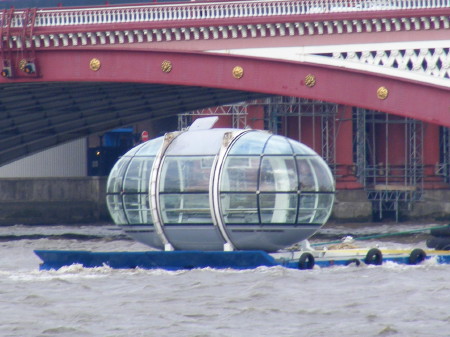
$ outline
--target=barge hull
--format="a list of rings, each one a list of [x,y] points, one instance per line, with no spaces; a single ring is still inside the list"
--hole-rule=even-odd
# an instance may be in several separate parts
[[[278,253],[270,254],[263,251],[159,251],[127,252],[102,252],[80,251],[48,250],[35,250],[35,254],[43,261],[40,266],[40,270],[57,270],[63,267],[78,264],[86,268],[91,268],[107,266],[114,269],[131,269],[135,268],[148,269],[183,270],[201,268],[228,269],[252,269],[264,266],[268,267],[279,266],[294,269],[311,269],[298,267],[301,255],[306,252]],[[344,266],[354,263],[358,265],[364,262],[364,254],[358,250],[338,250],[329,251],[325,254],[316,252],[311,268],[315,265],[321,267]],[[423,260],[411,263],[409,251],[385,250],[380,264],[390,261],[399,264],[418,264]],[[427,250],[425,259],[435,258],[438,264],[450,264],[450,251],[437,251]]]
[[[44,262],[40,265],[40,270],[46,270],[57,269],[75,264],[80,264],[84,267],[89,268],[108,266],[114,269],[130,269],[135,268],[176,270],[200,268],[206,268],[225,269],[229,268],[236,269],[252,269],[263,266],[269,267],[278,265],[274,258],[268,254],[262,251],[240,251],[230,252],[214,251],[210,252],[200,251],[156,251],[134,252],[101,252],[79,251],[45,250],[35,250],[35,254]]]

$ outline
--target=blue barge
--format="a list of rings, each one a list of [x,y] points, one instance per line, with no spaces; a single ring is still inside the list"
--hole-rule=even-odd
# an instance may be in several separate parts
[[[376,248],[370,249],[350,249],[315,251],[303,251],[272,253],[257,250],[253,251],[154,251],[132,252],[103,252],[48,250],[36,250],[35,254],[44,262],[40,265],[40,270],[56,270],[62,267],[78,264],[88,268],[108,266],[114,269],[131,269],[135,268],[148,269],[183,270],[202,268],[227,269],[236,269],[240,270],[251,269],[264,266],[268,267],[279,266],[295,269],[312,269],[316,266],[323,267],[367,264],[380,265],[388,261],[403,264],[418,264],[428,259],[435,258],[436,262],[446,264],[450,263],[450,251],[441,251],[416,249],[410,250],[380,250]]]

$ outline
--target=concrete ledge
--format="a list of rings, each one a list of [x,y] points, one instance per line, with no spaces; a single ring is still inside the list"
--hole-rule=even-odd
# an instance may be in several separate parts
[[[336,197],[335,202],[331,216],[330,220],[337,222],[368,222],[372,221],[372,204],[367,198],[367,193],[363,190],[340,190],[336,192]]]
[[[0,179],[0,225],[27,224],[56,224],[112,222],[106,207],[106,177],[77,177],[75,178],[38,178]],[[330,220],[334,222],[373,222],[372,204],[367,198],[365,190],[338,190],[336,194],[336,200]],[[423,196],[423,200],[413,204],[411,210],[400,210],[400,219],[404,221],[423,220],[445,221],[450,220],[450,190],[425,190]]]
[[[0,225],[25,224],[56,224],[87,223],[111,221],[106,206],[105,194],[106,188],[106,177],[79,177],[75,178],[36,178],[0,179]]]
[[[23,224],[35,225],[38,224],[50,224],[93,223],[103,221],[109,221],[109,216],[100,209],[98,203],[90,201],[69,201],[57,202],[54,201],[50,202],[0,202],[0,225]]]

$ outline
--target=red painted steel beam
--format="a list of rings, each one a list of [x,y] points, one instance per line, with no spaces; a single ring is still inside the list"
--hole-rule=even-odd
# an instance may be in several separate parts
[[[127,82],[210,87],[307,98],[360,107],[416,119],[450,127],[450,89],[388,76],[343,68],[304,63],[204,53],[160,51],[114,50],[88,49],[83,50],[76,49],[36,51],[38,76],[32,77],[22,74],[17,78],[0,78],[0,83],[19,82]],[[232,72],[235,66],[243,67],[244,73],[241,79],[234,78]],[[100,67],[96,72],[90,69],[89,64],[94,57],[100,61]],[[388,90],[387,99],[380,99],[377,95],[377,90],[382,87]],[[305,84],[305,79],[309,74],[315,77],[315,85],[310,87]],[[163,72],[161,66],[164,60],[171,62],[171,72]],[[20,69],[14,72],[20,74]]]

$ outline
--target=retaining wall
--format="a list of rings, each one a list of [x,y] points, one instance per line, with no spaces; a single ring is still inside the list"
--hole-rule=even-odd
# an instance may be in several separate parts
[[[0,179],[0,224],[56,224],[87,223],[111,221],[107,211],[105,197],[106,177],[76,177],[72,178],[22,178]]]
[[[0,225],[25,224],[59,224],[111,222],[106,206],[105,195],[107,177],[75,177],[73,178],[14,178],[0,179]],[[404,209],[399,211],[399,219],[404,221],[421,220],[430,220],[443,221],[450,220],[450,190],[426,190],[424,194],[423,200],[415,203],[411,209]],[[367,199],[366,193],[362,190],[341,190],[336,193],[336,200],[333,210],[331,220],[337,222],[372,222],[372,204]]]

